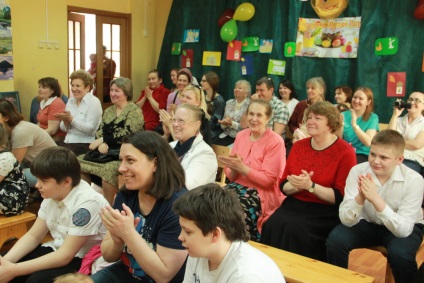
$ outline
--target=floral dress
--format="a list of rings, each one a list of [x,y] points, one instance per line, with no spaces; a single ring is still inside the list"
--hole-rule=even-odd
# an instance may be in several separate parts
[[[16,215],[22,213],[28,204],[30,189],[21,167],[17,160],[11,152],[4,150],[0,152],[0,176],[6,177],[0,182],[0,213],[9,216]]]

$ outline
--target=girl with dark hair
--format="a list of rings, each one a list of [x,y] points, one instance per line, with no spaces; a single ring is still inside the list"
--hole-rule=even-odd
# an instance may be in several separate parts
[[[121,163],[118,171],[124,176],[125,186],[116,196],[113,208],[109,206],[101,210],[101,218],[108,231],[101,245],[102,255],[106,261],[116,263],[92,275],[93,282],[182,282],[184,274],[187,252],[178,239],[181,230],[178,217],[172,210],[172,205],[178,197],[186,192],[184,171],[175,153],[165,140],[157,133],[149,131],[132,133],[123,139],[120,153]]]
[[[211,135],[212,139],[217,138],[221,134],[223,130],[220,125],[219,121],[223,119],[224,115],[225,105],[225,101],[223,97],[217,92],[219,85],[219,79],[218,75],[214,72],[208,72],[203,75],[201,81],[201,85],[205,95],[207,107],[207,111],[210,116],[211,128]]]

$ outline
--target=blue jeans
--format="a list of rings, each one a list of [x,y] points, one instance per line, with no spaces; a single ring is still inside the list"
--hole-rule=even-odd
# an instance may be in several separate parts
[[[423,228],[421,224],[415,225],[411,235],[405,238],[397,238],[384,226],[370,223],[362,219],[359,223],[351,227],[348,227],[341,224],[335,227],[329,235],[326,242],[327,260],[330,263],[344,268],[348,268],[348,259],[350,251],[357,248],[363,248],[382,245],[387,248],[388,254],[387,259],[392,269],[396,283],[404,282],[408,283],[412,282],[417,271],[416,253],[423,239]]]
[[[147,281],[143,281],[139,278],[134,276],[128,271],[128,267],[124,265],[120,260],[118,262],[103,269],[95,273],[91,278],[95,283],[119,283],[123,282],[128,283],[132,283],[149,282]]]

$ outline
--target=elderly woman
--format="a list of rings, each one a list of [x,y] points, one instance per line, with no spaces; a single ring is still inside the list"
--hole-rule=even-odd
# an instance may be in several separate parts
[[[289,111],[289,119],[293,113],[294,110],[299,101],[296,98],[296,92],[293,85],[290,81],[286,80],[283,81],[279,83],[279,94],[281,98],[281,100],[287,107]]]
[[[352,91],[351,87],[350,87],[346,85],[341,85],[343,86],[337,86],[335,89],[335,97],[336,105],[340,112],[342,112],[350,109],[351,107],[351,103],[353,91]]]
[[[388,128],[390,129],[397,130],[405,139],[404,164],[414,170],[420,173],[424,164],[424,119],[423,115],[424,107],[424,92],[412,92],[406,101],[412,105],[407,111],[406,115],[399,117],[405,109],[394,107],[392,116]]]
[[[296,106],[289,120],[288,125],[292,134],[303,122],[304,112],[306,108],[315,103],[321,101],[325,101],[326,86],[325,82],[322,77],[313,77],[306,82],[307,94],[307,99],[299,102]]]
[[[219,79],[218,75],[214,72],[211,71],[204,74],[201,80],[201,85],[205,95],[207,107],[207,111],[210,116],[211,130],[211,135],[212,139],[216,138],[221,134],[223,130],[220,125],[219,121],[223,119],[224,115],[225,105],[225,100],[218,92],[219,83]]]
[[[214,152],[210,146],[204,141],[200,129],[201,125],[205,119],[205,113],[198,107],[188,104],[183,103],[178,106],[172,121],[172,125],[175,141],[170,143],[171,146],[175,151],[184,169],[186,178],[186,187],[190,190],[202,185],[215,182],[217,167],[217,160]]]
[[[270,104],[262,100],[252,100],[247,111],[248,128],[238,133],[230,156],[220,156],[219,158],[225,165],[225,173],[231,182],[226,187],[232,189],[237,193],[246,215],[246,224],[252,240],[260,241],[262,225],[280,205],[284,198],[279,189],[278,185],[281,179],[285,165],[285,147],[283,138],[266,126],[272,114],[272,110]]]
[[[374,108],[373,105],[373,93],[371,89],[367,87],[358,87],[355,92],[352,101],[351,110],[342,112],[342,120],[344,127],[338,131],[337,135],[353,146],[356,152],[357,164],[367,162],[372,138],[373,138],[379,129],[378,125],[379,121],[378,116],[372,112]]]
[[[354,151],[350,145],[335,135],[336,130],[341,127],[340,115],[337,109],[329,102],[318,102],[306,109],[305,114],[307,118],[306,126],[310,137],[296,142],[292,147],[283,176],[280,188],[287,197],[279,207],[263,226],[262,237],[262,242],[269,245],[315,259],[325,261],[325,241],[330,232],[340,221],[338,215],[338,208],[343,198],[346,179],[350,170],[356,163]]]
[[[65,111],[54,114],[55,117],[61,120],[60,127],[61,130],[67,133],[64,142],[58,142],[57,144],[69,149],[78,155],[85,153],[89,150],[89,144],[94,141],[96,131],[100,124],[103,110],[99,99],[89,92],[93,87],[94,81],[91,74],[84,70],[77,70],[70,75],[71,83],[71,90],[73,94],[73,97],[69,99],[66,105]]]
[[[249,82],[245,80],[240,80],[236,82],[234,90],[234,98],[227,101],[225,109],[224,119],[218,121],[221,125],[223,132],[217,137],[212,140],[212,144],[227,146],[233,144],[237,133],[242,130],[241,121],[245,113],[250,102],[251,86]]]
[[[10,138],[11,151],[19,163],[21,163],[25,166],[24,173],[29,183],[30,187],[34,187],[37,181],[35,177],[31,173],[29,169],[30,165],[37,155],[45,149],[56,146],[56,144],[50,135],[45,131],[36,125],[26,121],[24,121],[24,117],[19,113],[13,104],[9,101],[4,99],[0,99],[0,122],[6,129]]]
[[[106,109],[103,115],[102,121],[96,134],[97,139],[88,146],[91,151],[97,150],[100,154],[105,154],[118,151],[121,145],[123,137],[131,133],[141,131],[143,128],[144,122],[141,108],[131,101],[133,96],[133,89],[131,80],[127,78],[116,78],[111,81],[110,88],[110,95],[113,105]],[[82,176],[85,181],[91,182],[91,177],[96,175],[95,179],[101,178],[101,184],[105,198],[112,204],[118,187],[118,170],[119,165],[118,156],[113,156],[114,160],[104,163],[102,163],[84,160],[84,155],[80,155],[79,158],[81,165]]]
[[[108,231],[101,245],[102,255],[107,262],[118,262],[92,275],[93,282],[183,282],[185,263],[187,252],[178,239],[181,229],[178,216],[172,211],[172,206],[176,199],[187,191],[185,187],[184,171],[175,154],[163,138],[155,132],[147,131],[131,134],[123,139],[120,154],[122,161],[119,167],[119,171],[125,178],[125,187],[118,192],[113,206],[102,209],[101,218]]]
[[[60,97],[61,95],[61,89],[58,80],[54,78],[50,77],[41,78],[38,82],[38,93],[40,98],[42,99],[40,103],[40,109],[37,115],[38,125],[48,133],[56,141],[63,141],[64,137],[67,134],[60,129],[60,119],[54,116],[57,113],[63,112],[65,109],[65,104]]]

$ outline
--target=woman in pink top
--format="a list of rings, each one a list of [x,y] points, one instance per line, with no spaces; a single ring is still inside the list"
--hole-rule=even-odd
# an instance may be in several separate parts
[[[38,124],[41,128],[45,130],[56,142],[64,140],[66,133],[60,130],[60,124],[61,120],[54,115],[57,113],[62,113],[65,109],[65,104],[60,97],[61,95],[61,89],[58,80],[54,78],[50,77],[46,77],[38,80],[38,93],[41,99],[39,112],[37,116]]]
[[[252,240],[259,241],[262,225],[268,218],[281,204],[284,198],[283,194],[279,191],[279,185],[285,166],[285,147],[283,138],[271,130],[266,127],[267,123],[272,115],[272,110],[270,104],[262,100],[255,100],[250,103],[247,112],[248,128],[238,133],[230,156],[227,157],[223,156],[218,157],[225,165],[225,173],[231,182],[226,187],[235,190],[239,197],[246,216],[246,224]]]

